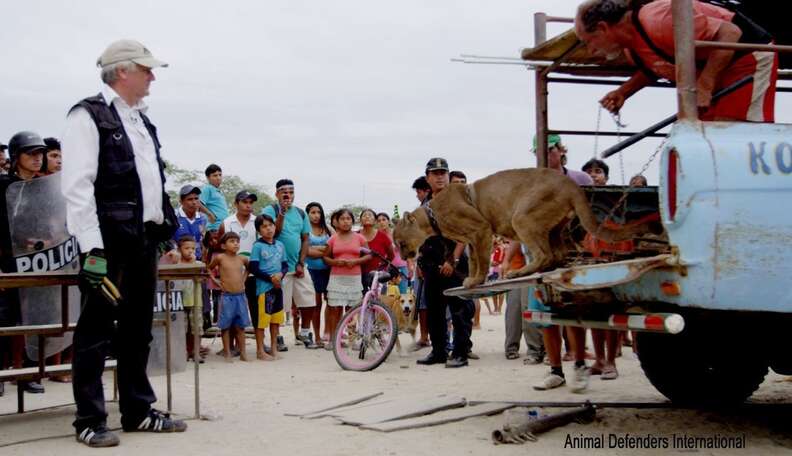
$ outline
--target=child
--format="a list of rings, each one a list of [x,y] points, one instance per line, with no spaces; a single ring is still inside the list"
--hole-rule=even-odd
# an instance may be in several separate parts
[[[322,258],[327,247],[327,242],[332,233],[326,222],[324,210],[320,203],[311,202],[306,207],[305,211],[311,224],[311,230],[309,234],[309,248],[306,259],[306,265],[314,286],[316,307],[313,316],[312,324],[316,338],[315,344],[318,348],[323,346],[323,339],[328,341],[327,335],[321,337],[320,327],[323,299],[326,299],[330,270],[329,266],[325,264]],[[325,321],[327,321],[327,310],[325,306]],[[326,323],[324,332],[327,332]]]
[[[176,281],[181,288],[183,299],[183,304],[187,323],[186,328],[186,339],[187,361],[193,360],[195,351],[194,340],[195,335],[202,336],[203,330],[203,320],[201,315],[194,316],[193,307],[196,306],[202,307],[202,293],[194,294],[194,282],[191,280]],[[196,240],[192,235],[186,234],[179,237],[178,242],[178,249],[180,256],[179,264],[191,264],[197,262],[196,257]],[[208,350],[206,347],[199,347],[199,362],[203,363]]]
[[[211,301],[211,322],[216,324],[219,314],[219,304],[221,297],[221,289],[217,280],[218,279],[217,270],[209,270],[210,278],[206,281],[209,300]],[[208,230],[202,240],[203,248],[202,252],[203,256],[202,260],[205,264],[209,265],[215,255],[222,252],[219,241],[218,230]],[[209,318],[205,314],[203,318]]]
[[[219,267],[220,274],[220,284],[223,291],[222,304],[218,321],[218,327],[222,330],[223,352],[226,362],[231,362],[230,342],[229,331],[235,326],[237,346],[242,361],[248,361],[245,352],[245,328],[250,322],[245,294],[245,281],[247,274],[248,257],[237,254],[240,248],[240,238],[238,234],[233,232],[226,232],[219,241],[223,249],[223,253],[215,255],[208,267],[210,270]]]
[[[360,302],[362,289],[361,276],[361,264],[365,263],[370,260],[372,255],[368,254],[361,257],[361,248],[367,248],[366,239],[360,234],[352,232],[352,227],[354,223],[354,216],[350,210],[343,208],[338,210],[331,216],[331,220],[336,220],[336,233],[331,236],[323,258],[326,264],[331,265],[331,272],[327,288],[328,298],[329,317],[327,323],[330,336],[334,337],[337,325],[339,321],[344,307],[354,305]],[[332,350],[333,343],[325,345],[327,349]]]
[[[254,221],[256,230],[261,237],[253,244],[249,267],[250,272],[256,277],[256,289],[258,308],[258,320],[255,324],[257,358],[263,360],[279,359],[277,339],[280,325],[285,323],[285,316],[281,286],[281,280],[288,271],[288,264],[285,254],[285,247],[282,242],[274,239],[276,230],[275,222],[268,214],[258,215]],[[270,330],[272,357],[265,352],[263,343],[264,331],[268,326]]]

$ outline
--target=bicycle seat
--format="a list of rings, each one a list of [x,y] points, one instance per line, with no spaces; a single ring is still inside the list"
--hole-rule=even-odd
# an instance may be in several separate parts
[[[381,283],[385,283],[391,280],[391,275],[387,272],[383,271],[379,271],[379,275],[378,282]],[[374,274],[378,271],[372,271],[368,273],[366,283],[370,284],[374,277]]]

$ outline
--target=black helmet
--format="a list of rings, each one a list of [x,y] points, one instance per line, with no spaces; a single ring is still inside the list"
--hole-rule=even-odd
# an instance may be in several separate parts
[[[36,133],[28,131],[23,131],[15,134],[9,141],[8,147],[9,151],[9,156],[12,161],[16,159],[21,152],[30,152],[34,150],[41,149],[46,150],[46,145],[41,137]]]

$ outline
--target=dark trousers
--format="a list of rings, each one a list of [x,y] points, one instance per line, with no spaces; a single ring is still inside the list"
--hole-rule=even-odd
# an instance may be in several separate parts
[[[106,423],[106,415],[102,381],[106,355],[113,354],[117,360],[119,399],[122,425],[126,428],[136,427],[149,411],[156,398],[147,376],[146,370],[152,337],[151,333],[157,276],[157,251],[155,241],[146,239],[134,248],[127,246],[104,246],[108,264],[108,278],[118,286],[122,298],[116,309],[95,290],[82,294],[82,311],[74,334],[73,389],[77,410],[74,426],[78,432],[86,427]]]
[[[452,357],[466,358],[472,346],[470,338],[472,331],[472,321],[475,310],[475,305],[471,300],[467,300],[456,297],[448,297],[442,293],[446,289],[461,285],[454,283],[453,279],[443,277],[436,274],[425,274],[423,287],[425,300],[427,307],[427,322],[432,345],[432,352],[434,356],[443,359],[447,358],[448,332],[446,314],[446,308],[450,311],[453,328],[453,337],[454,345]]]

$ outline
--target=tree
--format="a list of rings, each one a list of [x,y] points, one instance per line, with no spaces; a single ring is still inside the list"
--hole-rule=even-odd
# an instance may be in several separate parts
[[[254,214],[260,213],[261,209],[275,201],[267,192],[265,187],[243,181],[240,177],[233,175],[224,175],[222,184],[220,190],[228,203],[229,207],[233,207],[234,199],[237,193],[242,190],[246,190],[257,195],[258,200],[254,205]],[[178,189],[187,184],[199,185],[203,179],[203,173],[200,171],[181,168],[171,162],[166,161],[166,167],[165,172],[169,185],[176,188],[168,190],[168,194],[175,208],[180,204],[180,199],[178,193]]]

